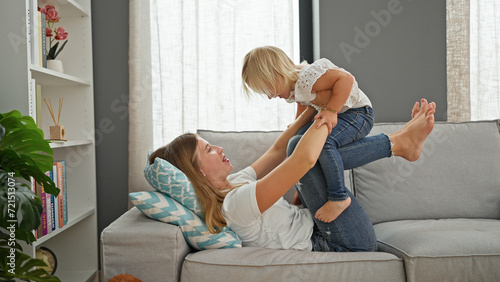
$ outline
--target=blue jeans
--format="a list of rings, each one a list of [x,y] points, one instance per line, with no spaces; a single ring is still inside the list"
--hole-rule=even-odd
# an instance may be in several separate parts
[[[338,115],[338,120],[337,124],[332,130],[326,141],[318,160],[321,166],[326,179],[327,189],[327,197],[328,201],[342,201],[348,198],[347,190],[344,179],[344,167],[342,162],[342,158],[338,151],[339,148],[364,137],[368,135],[373,126],[374,121],[372,107],[366,107],[349,109],[345,112]]]
[[[312,237],[314,251],[333,251],[337,252],[348,251],[377,251],[377,246],[376,239],[372,223],[359,203],[349,190],[347,192],[348,196],[351,197],[351,203],[349,207],[341,213],[339,217],[330,223],[323,222],[314,218],[315,225]],[[392,155],[390,140],[386,134],[380,134],[375,136],[366,137],[350,143],[337,149],[341,157],[343,165],[345,169],[352,169],[382,158],[389,157]],[[304,175],[296,187],[303,205],[314,215],[318,209],[327,202],[326,180],[320,163],[318,161],[315,166]],[[287,154],[291,155],[302,135],[297,135],[290,139],[288,147]],[[309,124],[304,127],[307,131]]]

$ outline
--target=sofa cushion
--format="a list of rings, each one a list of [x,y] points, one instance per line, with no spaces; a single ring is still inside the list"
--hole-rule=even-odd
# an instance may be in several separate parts
[[[276,250],[254,247],[246,247],[238,249],[210,250],[190,254],[185,259],[182,269],[182,281],[207,281],[219,278],[225,281],[365,281],[369,282],[384,281],[405,281],[404,267],[401,259],[391,254],[376,252],[342,252],[338,253],[326,252],[310,252],[291,250]]]
[[[190,246],[198,250],[224,248],[241,247],[241,241],[235,233],[226,227],[219,233],[214,234],[209,232],[204,221],[191,211],[171,198],[161,193],[153,191],[146,191],[144,192],[138,192],[130,193],[129,196],[132,202],[142,213],[151,218],[160,221],[173,224],[179,226],[182,231],[184,237]]]
[[[398,157],[382,159],[353,170],[353,180],[355,195],[366,211],[373,223],[377,223],[389,221],[411,219],[468,218],[485,218],[496,219],[500,218],[500,138],[498,121],[484,121],[482,122],[447,123],[436,123],[434,129],[424,144],[423,151],[419,160],[415,162],[410,162]],[[377,134],[381,132],[391,133],[401,128],[403,124],[376,124],[372,130],[371,134]]]
[[[392,253],[403,258],[408,281],[496,281],[500,276],[500,220],[488,219],[442,219],[440,220],[407,220],[381,223],[374,226],[379,244],[379,251]]]
[[[157,191],[165,194],[188,208],[201,218],[202,216],[201,207],[193,186],[188,178],[184,173],[164,159],[156,158],[152,165],[147,163],[144,170],[144,175],[148,183]],[[148,160],[152,152],[151,150],[148,155]]]

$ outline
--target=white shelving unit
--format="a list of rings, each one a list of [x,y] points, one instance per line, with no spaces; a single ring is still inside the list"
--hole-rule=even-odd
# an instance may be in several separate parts
[[[48,4],[54,5],[62,20],[55,26],[63,26],[68,33],[68,43],[58,57],[64,63],[64,74],[31,63],[31,49],[33,45],[30,38],[30,30],[31,0],[1,0],[0,19],[2,26],[0,30],[0,90],[0,113],[16,109],[24,115],[29,115],[34,103],[30,98],[31,92],[30,85],[33,78],[37,85],[41,85],[42,98],[51,100],[57,114],[59,98],[65,98],[59,123],[65,127],[66,142],[51,143],[55,161],[62,160],[66,161],[68,221],[66,225],[40,238],[31,246],[24,246],[24,252],[33,256],[37,247],[44,246],[52,250],[56,255],[58,263],[55,275],[63,281],[98,281],[98,245],[96,199],[94,120],[91,12],[90,0],[38,0],[38,6],[42,7]],[[42,121],[40,126],[44,132],[45,138],[49,138],[49,126],[54,125],[46,105],[42,101]]]

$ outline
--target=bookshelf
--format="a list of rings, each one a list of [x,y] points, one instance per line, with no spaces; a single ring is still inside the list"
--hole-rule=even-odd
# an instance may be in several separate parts
[[[6,112],[17,109],[24,115],[32,115],[35,119],[37,110],[42,115],[39,126],[44,132],[45,137],[49,138],[49,128],[53,123],[50,113],[42,101],[42,107],[37,107],[34,97],[36,85],[40,85],[42,99],[51,100],[56,112],[58,108],[57,102],[59,98],[64,98],[60,121],[64,127],[67,141],[50,143],[54,153],[54,161],[64,160],[66,164],[66,172],[68,216],[67,224],[38,239],[32,246],[23,246],[25,253],[35,256],[36,248],[43,246],[52,250],[58,258],[58,265],[55,275],[63,281],[98,281],[98,244],[96,198],[94,116],[91,17],[91,0],[84,0],[5,0],[2,4],[0,23],[2,24],[0,46],[0,112]],[[32,50],[34,45],[32,37],[32,6],[37,5],[41,8],[47,4],[55,5],[61,19],[57,26],[63,26],[68,33],[68,43],[58,57],[64,64],[64,74],[40,66],[32,61]]]

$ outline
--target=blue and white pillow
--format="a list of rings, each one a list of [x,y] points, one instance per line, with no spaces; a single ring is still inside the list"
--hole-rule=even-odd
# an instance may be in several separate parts
[[[192,211],[197,215],[202,218],[201,206],[195,192],[195,190],[187,176],[184,173],[164,159],[156,158],[153,164],[147,163],[144,172],[145,177],[149,184],[157,191],[166,194]],[[152,152],[150,151],[148,155],[148,159]]]
[[[213,249],[241,247],[241,241],[235,233],[226,227],[219,233],[210,233],[204,221],[189,209],[179,203],[168,196],[158,192],[152,191],[147,191],[143,192],[138,192],[130,193],[129,196],[132,202],[142,213],[151,218],[160,221],[172,224],[179,226],[185,239],[189,245],[198,250]]]

